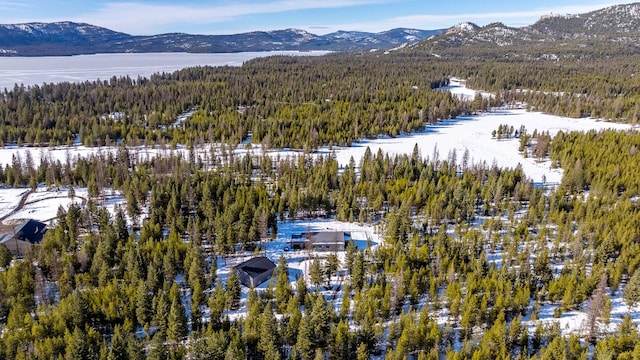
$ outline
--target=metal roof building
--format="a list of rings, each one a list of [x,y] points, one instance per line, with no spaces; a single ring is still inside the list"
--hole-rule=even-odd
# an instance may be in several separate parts
[[[276,267],[275,263],[274,263],[266,257],[262,256],[260,257],[255,257],[235,266],[234,269],[238,275],[241,283],[242,284],[248,287],[253,288],[267,281],[271,276]]]
[[[25,221],[14,229],[13,233],[8,234],[1,238],[0,239],[0,243],[3,243],[13,255],[24,256],[31,250],[34,245],[40,244],[47,230],[46,224],[32,219]]]

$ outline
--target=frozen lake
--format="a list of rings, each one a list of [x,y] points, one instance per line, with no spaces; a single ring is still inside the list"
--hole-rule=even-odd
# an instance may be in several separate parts
[[[186,67],[207,65],[216,66],[241,66],[243,62],[255,58],[276,55],[287,55],[318,56],[327,54],[327,51],[302,52],[292,51],[221,53],[209,54],[171,53],[141,53],[81,55],[75,56],[38,57],[0,57],[0,90],[13,88],[15,84],[33,85],[37,84],[68,81],[73,82],[105,80],[114,76],[147,77],[154,73],[161,72],[172,72]]]

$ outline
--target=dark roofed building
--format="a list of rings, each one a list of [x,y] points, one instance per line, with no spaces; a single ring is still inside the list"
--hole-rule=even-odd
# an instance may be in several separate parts
[[[30,219],[32,220],[27,220],[14,229],[13,233],[6,235],[0,239],[0,243],[4,243],[11,253],[15,255],[24,256],[30,251],[33,246],[41,243],[43,237],[47,230],[45,223]]]
[[[253,258],[235,266],[234,269],[238,275],[241,283],[242,284],[248,287],[253,288],[267,281],[271,276],[276,267],[275,263],[274,263],[266,257],[262,256]]]

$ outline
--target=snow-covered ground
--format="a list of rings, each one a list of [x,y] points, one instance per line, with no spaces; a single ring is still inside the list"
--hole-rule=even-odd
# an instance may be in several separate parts
[[[523,325],[528,326],[529,333],[533,334],[538,323],[547,324],[557,323],[563,335],[574,334],[585,336],[588,332],[588,321],[589,299],[582,304],[580,309],[563,312],[560,316],[556,316],[555,311],[561,306],[546,303],[541,305],[538,320],[532,321],[529,316],[523,317]],[[599,333],[609,333],[615,331],[623,321],[624,317],[629,314],[633,322],[636,326],[640,326],[640,305],[630,309],[622,299],[622,291],[625,286],[622,286],[611,295],[611,289],[607,289],[611,304],[610,322],[606,325],[598,321],[597,325]]]
[[[494,163],[501,167],[514,168],[520,163],[526,175],[535,182],[541,182],[544,176],[547,182],[558,183],[562,177],[562,169],[552,169],[550,161],[538,162],[533,157],[525,158],[518,152],[519,138],[496,140],[490,134],[502,124],[512,125],[516,130],[523,124],[531,134],[534,130],[549,132],[552,137],[559,131],[577,131],[600,130],[609,128],[622,130],[631,128],[631,125],[605,122],[591,119],[576,119],[520,110],[500,109],[474,116],[459,117],[455,119],[442,121],[435,125],[426,126],[423,132],[395,137],[383,137],[372,140],[363,140],[348,148],[333,147],[337,160],[342,165],[348,164],[351,157],[358,161],[364,154],[368,146],[374,155],[379,149],[388,154],[410,154],[417,143],[423,157],[433,158],[436,150],[440,160],[446,160],[455,152],[457,164],[461,164],[465,150],[469,151],[469,164],[485,163],[489,165]],[[329,153],[329,149],[321,149],[320,152]]]
[[[460,99],[467,101],[472,101],[478,93],[484,98],[492,98],[495,96],[492,94],[487,92],[471,89],[466,87],[466,80],[460,79],[454,77],[449,79],[449,85],[438,89],[444,91],[449,91]]]
[[[291,250],[290,241],[292,235],[313,231],[338,231],[349,232],[353,241],[360,251],[368,248],[373,249],[379,246],[383,242],[381,230],[376,226],[369,224],[350,223],[327,219],[312,219],[310,220],[303,220],[283,221],[278,223],[278,231],[274,239],[266,242],[264,247],[265,251],[240,253],[232,257],[227,258],[217,257],[217,275],[225,285],[232,267],[257,255],[267,256],[270,260],[277,264],[281,256],[285,257],[289,271],[289,279],[293,288],[295,288],[295,282],[300,277],[304,277],[308,288],[313,290],[313,286],[310,282],[308,276],[311,263],[316,255],[320,260],[332,253],[336,254],[340,262],[338,273],[344,272],[345,251],[331,252],[327,251]],[[329,288],[321,287],[320,292],[329,300],[333,300],[336,312],[340,308],[342,296],[341,278],[337,275],[333,277]],[[228,311],[224,314],[231,319],[236,319],[247,315],[246,303],[250,290],[242,285],[240,306],[238,310]],[[271,285],[268,281],[256,287],[256,291],[264,291]],[[203,309],[205,319],[208,319],[208,309]]]
[[[344,222],[330,219],[312,219],[310,220],[287,220],[278,223],[278,231],[275,238],[264,243],[264,251],[260,251],[259,254],[267,257],[277,264],[281,255],[286,258],[290,271],[300,276],[306,274],[310,260],[315,256],[322,258],[333,252],[327,251],[310,251],[306,250],[292,251],[290,243],[292,235],[301,234],[306,232],[323,231],[339,231],[351,233],[351,238],[360,251],[368,247],[374,249],[382,244],[382,232],[375,225]],[[219,264],[218,273],[225,279],[230,266],[234,266],[255,256],[258,253],[240,253],[233,258],[229,258]],[[336,252],[340,261],[344,261],[344,252]],[[292,277],[291,281],[295,281],[295,277]],[[267,283],[260,286],[267,287]],[[298,269],[293,271],[290,269]]]
[[[9,214],[18,206],[23,195],[29,191],[29,189],[19,188],[0,188],[0,217],[3,217]]]
[[[8,224],[17,222],[27,219],[32,219],[47,223],[56,217],[58,209],[61,205],[66,210],[73,204],[83,206],[89,197],[87,188],[74,188],[72,197],[69,196],[69,188],[48,188],[44,186],[38,186],[35,191],[29,194],[21,210],[13,212],[19,204],[23,195],[29,193],[30,189],[24,188],[15,189],[9,188],[4,188],[0,189],[0,216],[7,216],[4,222]],[[112,215],[115,214],[115,210],[116,206],[122,206],[125,202],[124,198],[119,191],[106,190],[104,196],[98,202],[100,206],[104,206]]]
[[[56,217],[57,211],[60,206],[61,206],[67,210],[72,203],[78,203],[77,199],[73,199],[66,196],[61,197],[54,197],[43,199],[42,200],[25,205],[21,210],[13,214],[6,219],[7,222],[11,222],[21,220],[32,219],[47,223]]]

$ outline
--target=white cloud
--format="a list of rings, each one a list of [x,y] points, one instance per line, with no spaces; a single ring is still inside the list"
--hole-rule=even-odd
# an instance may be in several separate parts
[[[341,30],[354,30],[374,32],[378,32],[401,27],[408,28],[431,29],[447,28],[462,22],[472,22],[482,25],[494,22],[502,22],[509,26],[524,26],[531,25],[543,15],[556,14],[577,14],[589,12],[611,6],[615,3],[606,3],[608,4],[566,6],[525,11],[501,12],[468,13],[456,14],[416,14],[407,16],[397,17],[371,22],[359,22],[344,24],[316,24],[308,26],[299,27],[311,31],[315,29],[321,29],[325,33]]]
[[[137,34],[146,34],[155,33],[161,28],[177,24],[210,24],[227,22],[250,15],[268,14],[299,10],[316,9],[339,8],[388,2],[391,0],[280,0],[276,1],[243,2],[239,1],[224,5],[206,6],[199,4],[159,5],[131,2],[115,2],[107,3],[96,11],[76,16],[75,21],[86,22],[107,27],[111,29]]]
[[[31,5],[23,3],[6,1],[0,1],[0,10],[9,11],[17,9],[25,9],[31,7]]]
[[[35,10],[41,8],[33,3],[7,0],[0,0],[0,12],[1,22],[10,23],[40,21],[46,22],[66,20],[89,23],[132,34],[156,34],[164,32],[179,31],[193,33],[228,33],[258,30],[272,30],[276,28],[265,27],[265,22],[256,20],[259,15],[265,15],[291,12],[290,22],[276,25],[278,29],[293,27],[320,34],[341,30],[353,30],[378,32],[400,27],[427,29],[447,28],[461,22],[470,21],[482,25],[492,22],[499,21],[511,26],[524,26],[532,24],[542,16],[552,13],[557,14],[572,14],[583,13],[609,6],[614,4],[562,6],[551,8],[522,11],[490,11],[475,13],[451,14],[419,13],[419,10],[406,6],[406,11],[409,15],[358,21],[359,16],[353,15],[354,22],[336,24],[335,19],[317,18],[314,23],[310,23],[307,17],[296,17],[294,11],[319,9],[342,9],[370,5],[388,3],[396,3],[402,9],[402,0],[231,0],[193,3],[189,2],[176,2],[172,4],[156,4],[140,0],[97,2],[91,4],[92,10],[82,11],[80,5],[75,14],[62,14],[38,16],[29,7]]]
[[[16,2],[0,1],[0,6],[7,7],[30,7],[30,5],[24,3]]]

